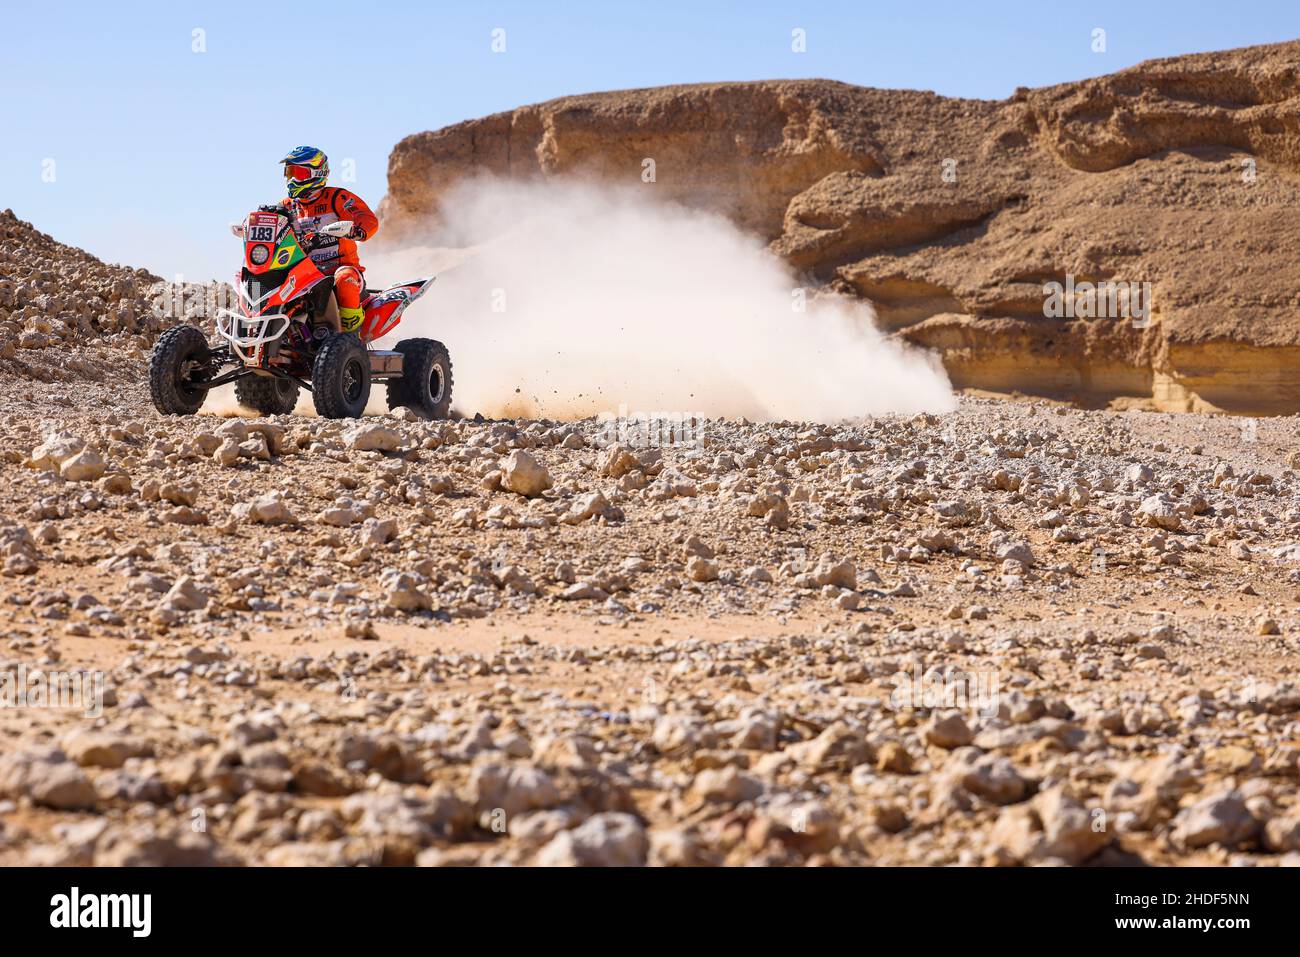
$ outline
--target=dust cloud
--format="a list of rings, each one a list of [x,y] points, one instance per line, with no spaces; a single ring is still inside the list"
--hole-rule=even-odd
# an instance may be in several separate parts
[[[950,410],[956,403],[940,363],[929,355],[891,342],[877,331],[868,305],[833,295],[817,295],[759,240],[719,216],[652,200],[653,185],[621,190],[573,182],[521,182],[481,179],[462,185],[441,205],[447,225],[429,231],[425,245],[411,243],[364,256],[372,286],[437,274],[439,280],[408,311],[391,339],[426,335],[448,345],[454,365],[454,407],[462,413],[566,419],[618,411],[744,416],[753,420],[837,421],[871,414]]]

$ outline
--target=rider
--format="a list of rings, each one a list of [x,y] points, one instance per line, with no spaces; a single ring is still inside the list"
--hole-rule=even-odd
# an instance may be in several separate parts
[[[347,189],[326,186],[329,170],[327,155],[315,147],[299,146],[282,159],[289,196],[281,204],[291,208],[301,223],[310,230],[341,220],[349,222],[353,225],[347,237],[334,237],[318,234],[309,255],[317,267],[328,276],[332,273],[341,326],[344,331],[355,331],[365,317],[360,304],[364,283],[357,253],[357,243],[371,238],[378,230],[379,220],[360,198]]]

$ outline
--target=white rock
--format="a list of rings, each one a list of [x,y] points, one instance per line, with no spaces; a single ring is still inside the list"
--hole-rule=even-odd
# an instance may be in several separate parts
[[[1216,843],[1231,848],[1254,836],[1259,829],[1259,823],[1250,813],[1240,794],[1233,790],[1205,798],[1180,812],[1174,822],[1174,837],[1189,849],[1204,847]]]
[[[961,714],[954,713],[942,718],[935,716],[925,730],[926,737],[929,742],[939,747],[949,750],[969,744],[973,737],[972,732]]]
[[[182,577],[173,585],[160,602],[158,607],[164,608],[175,611],[190,611],[199,610],[207,606],[208,598],[196,585],[191,577]]]
[[[1030,803],[1005,808],[990,834],[990,843],[997,852],[1021,863],[1061,862],[1074,867],[1081,864],[1111,842],[1111,834],[1103,819],[1094,818],[1093,813],[1058,786],[1036,795]]]
[[[995,554],[998,559],[1003,561],[1010,560],[1016,561],[1029,568],[1035,564],[1035,558],[1029,544],[1025,542],[1010,542],[998,548]]]
[[[710,559],[699,556],[694,556],[687,563],[685,569],[687,575],[693,581],[702,583],[716,581],[720,573],[718,563]]]
[[[547,469],[535,460],[532,455],[523,450],[514,450],[507,458],[502,466],[502,481],[505,488],[520,495],[534,498],[553,486],[554,482]]]
[[[246,440],[249,433],[248,427],[244,420],[237,418],[229,418],[215,430],[216,435],[225,439],[233,441],[237,444]]]
[[[236,519],[253,523],[268,524],[296,524],[298,520],[284,502],[282,492],[272,491],[256,498],[252,501],[239,503],[233,507],[232,513]]]
[[[93,786],[85,773],[58,748],[44,747],[0,755],[0,793],[13,797],[26,796],[36,803],[60,810],[89,809],[95,805],[97,798]]]
[[[60,469],[61,476],[67,480],[77,482],[92,481],[102,476],[106,470],[106,465],[103,459],[94,449],[87,447],[62,462]]]
[[[580,497],[575,500],[568,510],[562,515],[560,520],[566,524],[577,524],[608,512],[610,507],[608,501],[601,492],[597,491]]]
[[[1182,530],[1183,522],[1173,502],[1163,495],[1155,495],[1144,499],[1139,508],[1139,514],[1144,525],[1172,531]]]
[[[489,813],[498,809],[504,812],[508,819],[527,811],[548,808],[560,802],[560,795],[550,775],[541,769],[526,763],[505,764],[493,761],[475,765],[470,775],[469,786],[479,813]]]
[[[58,471],[62,464],[83,450],[86,446],[84,439],[70,433],[57,433],[47,437],[45,441],[31,453],[31,463],[34,468],[51,471]]]
[[[225,438],[213,453],[213,460],[218,464],[224,467],[231,467],[237,463],[241,454],[240,443],[232,438]]]
[[[397,450],[403,445],[404,436],[397,431],[378,424],[363,424],[353,428],[344,434],[343,439],[346,446],[353,451],[371,451],[392,452]]]
[[[593,815],[577,828],[559,833],[538,853],[536,862],[543,866],[631,867],[643,865],[650,846],[644,827],[637,818],[629,814],[617,812],[604,812]]]
[[[731,766],[721,768],[704,770],[696,774],[690,789],[693,796],[702,801],[714,803],[736,803],[754,799],[760,796],[764,790],[763,782],[758,778]]]
[[[317,519],[318,523],[341,527],[345,527],[362,521],[362,514],[351,507],[339,506],[326,509],[318,514]]]
[[[821,556],[818,564],[811,573],[816,586],[832,585],[839,588],[852,590],[856,588],[856,569],[853,563],[847,560],[838,561],[828,554]]]
[[[389,607],[402,611],[416,611],[432,608],[432,598],[420,588],[420,579],[410,573],[402,573],[393,577],[385,592],[385,602]]]

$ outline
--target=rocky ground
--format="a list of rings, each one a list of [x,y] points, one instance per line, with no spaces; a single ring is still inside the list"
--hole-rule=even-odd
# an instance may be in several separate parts
[[[148,406],[140,346],[125,337],[72,349],[86,373],[0,379],[0,479],[8,490],[0,516],[0,670],[10,691],[61,673],[103,674],[102,713],[38,706],[0,708],[0,864],[729,864],[1300,863],[1300,492],[1298,420],[1103,411],[967,397],[953,415],[824,424],[705,421],[685,442],[647,448],[594,422],[327,420],[306,416],[161,418]]]
[[[157,279],[59,244],[7,212],[0,214],[0,478],[7,490],[0,521],[0,864],[729,864],[1300,863],[1300,685],[1300,421],[1102,410],[966,396],[954,414],[826,424],[705,421],[669,435],[637,423],[457,420],[249,418],[219,394],[193,419],[160,418],[147,400],[144,359],[166,316],[206,314],[216,290],[160,288]]]

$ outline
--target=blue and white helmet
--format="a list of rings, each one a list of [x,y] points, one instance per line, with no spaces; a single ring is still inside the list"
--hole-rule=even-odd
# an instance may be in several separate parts
[[[324,152],[316,148],[308,146],[300,146],[289,152],[282,160],[289,198],[296,199],[313,194],[326,184],[329,173],[328,159]]]

